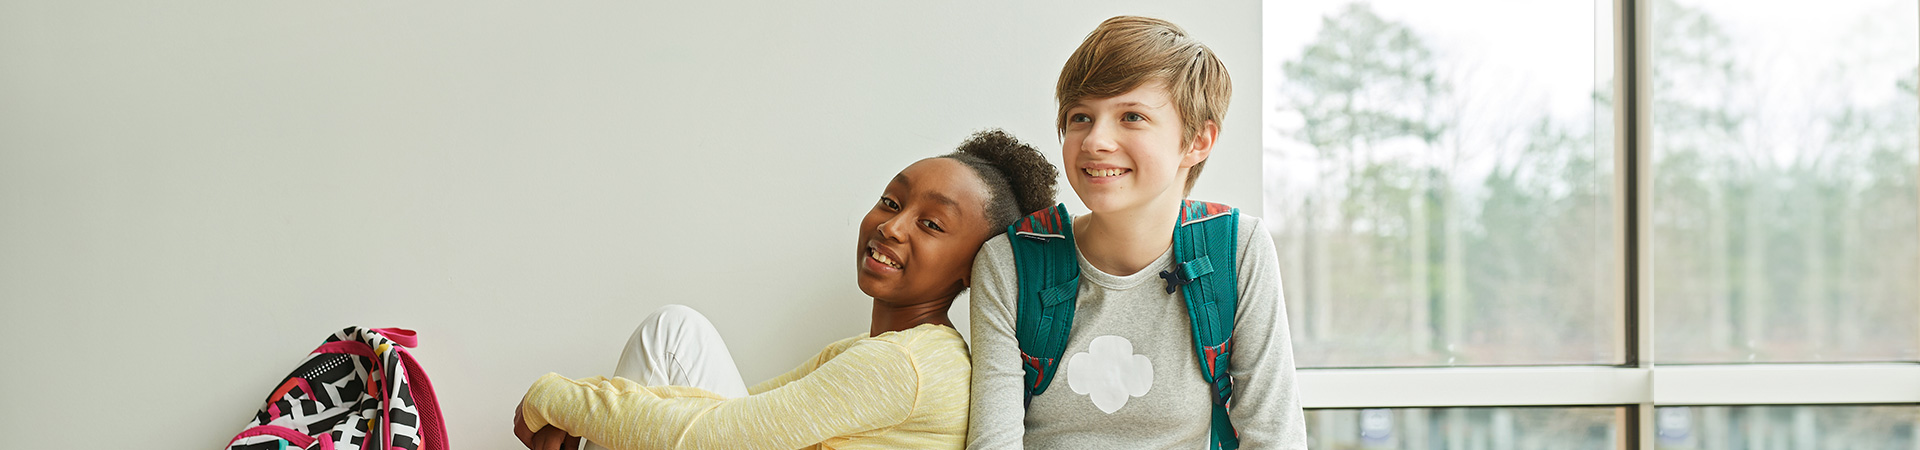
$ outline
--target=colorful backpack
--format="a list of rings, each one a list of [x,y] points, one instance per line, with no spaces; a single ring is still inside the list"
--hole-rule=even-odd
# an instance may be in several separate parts
[[[227,450],[282,450],[293,448],[308,450],[422,450],[444,450],[448,448],[443,419],[429,380],[407,348],[418,343],[414,331],[396,328],[366,329],[350,327],[333,334],[273,391],[251,423],[228,444]]]
[[[1159,274],[1166,280],[1168,294],[1180,290],[1187,305],[1203,379],[1213,388],[1210,449],[1236,450],[1240,443],[1228,416],[1232,392],[1230,356],[1237,301],[1236,244],[1239,211],[1223,204],[1184,200],[1172,240],[1175,262],[1172,268]],[[1078,261],[1072,234],[1071,217],[1062,204],[1027,216],[1009,227],[1019,289],[1016,335],[1022,355],[1028,407],[1033,397],[1042,394],[1050,384],[1066,347],[1073,321],[1080,278]]]

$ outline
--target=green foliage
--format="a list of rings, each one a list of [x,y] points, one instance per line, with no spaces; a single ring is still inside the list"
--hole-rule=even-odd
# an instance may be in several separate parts
[[[1406,324],[1379,336],[1397,336],[1411,363],[1431,363],[1426,357],[1467,364],[1550,353],[1601,339],[1607,332],[1589,310],[1565,311],[1564,305],[1599,302],[1595,270],[1604,270],[1605,259],[1596,255],[1595,239],[1609,239],[1591,224],[1604,219],[1610,189],[1593,181],[1602,175],[1590,132],[1574,132],[1541,116],[1520,140],[1526,146],[1515,158],[1500,154],[1495,173],[1482,180],[1456,179],[1457,165],[1470,157],[1456,136],[1467,125],[1450,113],[1463,103],[1441,72],[1432,48],[1407,24],[1382,18],[1367,4],[1356,2],[1323,19],[1321,30],[1298,58],[1281,64],[1288,83],[1280,89],[1287,109],[1300,115],[1302,128],[1280,131],[1315,148],[1321,179],[1336,183],[1316,187],[1298,214],[1313,216],[1301,247],[1310,249],[1305,270],[1340,288],[1338,306],[1371,310],[1375,321]],[[1473,342],[1496,338],[1473,336],[1481,329],[1518,330],[1539,349],[1499,355],[1478,353]],[[1325,292],[1308,292],[1303,300],[1332,309]],[[1569,363],[1597,358],[1579,349]],[[1357,356],[1373,362],[1382,357],[1378,349]],[[1550,264],[1570,257],[1577,264]]]
[[[1306,141],[1321,149],[1343,149],[1399,137],[1411,137],[1431,143],[1446,129],[1431,117],[1431,107],[1447,89],[1437,74],[1431,51],[1409,27],[1402,23],[1384,20],[1365,3],[1354,3],[1335,16],[1324,18],[1318,37],[1297,60],[1284,63],[1282,69],[1294,88],[1287,91],[1287,100],[1303,114],[1307,125],[1302,131]]]

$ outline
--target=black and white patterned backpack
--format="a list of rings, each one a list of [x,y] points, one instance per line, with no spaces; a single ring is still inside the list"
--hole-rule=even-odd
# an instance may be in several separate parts
[[[429,380],[407,349],[418,343],[414,331],[395,328],[367,329],[349,327],[331,336],[277,386],[253,420],[225,448],[229,450],[281,450],[293,448],[309,450],[441,450],[448,449],[443,419]]]

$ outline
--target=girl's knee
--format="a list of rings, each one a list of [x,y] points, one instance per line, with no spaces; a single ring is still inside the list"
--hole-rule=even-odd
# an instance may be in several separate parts
[[[689,321],[705,321],[705,318],[697,311],[687,306],[676,304],[670,304],[661,307],[655,310],[648,320],[669,323],[673,323]]]
[[[636,333],[645,333],[649,330],[680,330],[688,326],[711,327],[710,322],[698,311],[686,306],[677,304],[670,304],[658,308],[642,322]]]

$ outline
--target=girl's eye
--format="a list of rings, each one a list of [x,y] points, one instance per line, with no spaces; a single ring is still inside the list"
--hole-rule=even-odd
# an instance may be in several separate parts
[[[1074,114],[1069,117],[1069,123],[1086,123],[1091,122],[1091,117],[1085,114]]]
[[[880,200],[882,206],[890,210],[895,210],[899,209],[899,205],[890,198],[882,197]]]
[[[1122,115],[1123,121],[1132,122],[1144,121],[1145,117],[1137,113],[1129,112]]]
[[[926,220],[922,219],[922,224],[933,230],[938,231],[944,232],[944,229],[937,224],[930,220]]]

